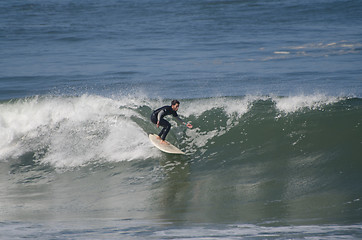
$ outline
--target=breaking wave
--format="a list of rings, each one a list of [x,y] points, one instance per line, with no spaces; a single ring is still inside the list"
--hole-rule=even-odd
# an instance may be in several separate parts
[[[328,155],[340,151],[355,159],[361,154],[361,124],[362,100],[358,98],[343,98],[315,94],[285,97],[267,96],[222,97],[182,100],[179,115],[194,125],[194,129],[186,129],[172,120],[173,127],[167,139],[186,151],[192,158],[206,160],[222,158],[226,161],[240,159],[249,154],[255,157],[259,151],[266,155],[283,153],[287,156],[317,152],[321,155]],[[86,165],[93,162],[115,162],[154,158],[162,155],[149,142],[146,134],[159,131],[149,120],[149,116],[153,109],[163,105],[169,104],[169,100],[151,99],[140,97],[122,97],[115,99],[91,95],[84,95],[77,97],[35,97],[8,101],[0,103],[0,161],[8,161],[26,156],[42,164],[48,164],[57,168],[69,168]]]

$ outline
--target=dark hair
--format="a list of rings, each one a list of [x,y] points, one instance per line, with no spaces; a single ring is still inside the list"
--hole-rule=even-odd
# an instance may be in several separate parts
[[[177,100],[172,100],[171,105],[174,105],[179,104],[181,103]]]

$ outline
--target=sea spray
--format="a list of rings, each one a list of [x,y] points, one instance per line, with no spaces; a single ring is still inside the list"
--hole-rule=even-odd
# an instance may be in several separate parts
[[[34,154],[34,159],[42,163],[47,163],[56,167],[71,167],[80,166],[95,160],[106,159],[106,161],[125,161],[140,157],[147,158],[155,154],[151,147],[145,134],[139,126],[130,120],[131,115],[138,115],[133,110],[121,110],[119,101],[96,96],[83,95],[79,97],[37,97],[1,104],[1,134],[2,142],[0,155],[2,160],[9,158],[13,159],[30,152]]]

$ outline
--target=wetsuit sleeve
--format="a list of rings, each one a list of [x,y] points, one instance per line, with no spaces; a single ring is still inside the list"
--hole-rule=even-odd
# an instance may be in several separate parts
[[[175,116],[174,116],[176,120],[180,121],[179,122],[179,123],[184,124],[185,124],[181,118],[177,115]]]
[[[161,110],[160,110],[157,116],[157,120],[160,121],[163,117],[165,114],[165,110],[163,109]]]

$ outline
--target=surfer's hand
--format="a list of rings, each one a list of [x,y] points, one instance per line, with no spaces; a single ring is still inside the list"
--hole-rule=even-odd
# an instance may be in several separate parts
[[[158,120],[157,122],[157,127],[158,129],[160,124]]]
[[[189,123],[187,123],[186,126],[191,129],[193,126]]]

